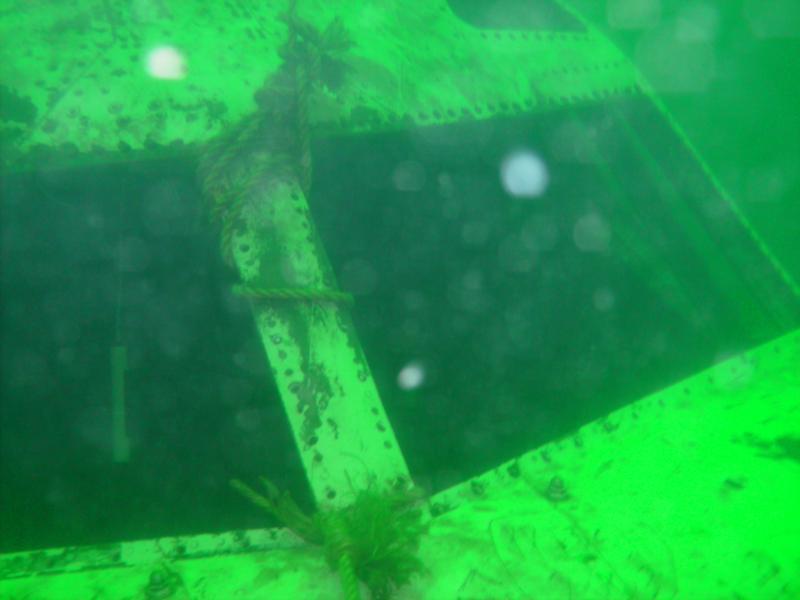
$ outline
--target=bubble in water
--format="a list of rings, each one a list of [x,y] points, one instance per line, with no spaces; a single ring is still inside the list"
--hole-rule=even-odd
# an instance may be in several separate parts
[[[507,193],[513,196],[523,198],[530,198],[542,196],[549,185],[549,176],[547,168],[543,160],[536,154],[527,150],[517,150],[506,156],[501,165],[501,179],[503,186]]]
[[[681,11],[676,22],[676,37],[678,41],[686,43],[699,42],[711,42],[716,38],[717,34],[719,19],[719,14],[717,9],[709,4],[700,3],[690,5]]]
[[[656,90],[660,92],[677,93],[704,92],[711,83],[716,73],[716,62],[715,45],[709,40],[701,39],[703,35],[711,35],[696,27],[681,26],[676,22],[671,22],[640,36],[635,52],[635,62]]]
[[[794,0],[745,0],[742,11],[746,22],[754,36],[760,38],[795,38],[800,37],[800,5]]]
[[[416,290],[406,290],[401,296],[405,309],[409,311],[418,311],[426,307],[427,303],[427,300],[424,294]]]
[[[263,410],[249,408],[245,408],[235,412],[235,421],[237,426],[241,429],[250,432],[256,431],[262,427],[265,421],[265,415]]]
[[[452,198],[454,194],[455,190],[455,186],[453,179],[451,175],[447,173],[440,173],[437,178],[438,188],[439,194],[444,198]]]
[[[131,236],[120,241],[117,246],[117,266],[120,271],[132,273],[143,271],[148,267],[151,261],[151,252],[147,243],[140,237]]]
[[[658,24],[661,16],[661,5],[660,0],[608,0],[606,7],[607,21],[612,28],[621,29],[642,29],[652,27]]]
[[[161,46],[152,50],[147,57],[147,71],[153,77],[158,79],[173,80],[177,80],[184,79],[187,74],[187,66],[185,58],[179,50],[171,46]]]
[[[191,192],[184,183],[176,179],[162,179],[150,185],[144,194],[142,200],[143,213],[142,217],[144,226],[149,233],[159,236],[188,235],[192,232],[192,199]]]
[[[615,295],[609,288],[600,288],[595,291],[593,297],[593,302],[596,310],[603,312],[611,310],[615,304]]]
[[[579,219],[576,223],[573,230],[573,240],[576,246],[581,250],[587,252],[602,252],[607,250],[610,241],[611,233],[609,226],[603,218],[596,214],[587,214]]]
[[[426,179],[425,169],[421,164],[415,161],[406,161],[397,165],[393,173],[392,177],[395,188],[400,191],[409,192],[414,192],[419,191],[424,187]]]
[[[359,259],[354,259],[349,261],[343,266],[340,277],[342,287],[355,295],[368,295],[374,292],[378,283],[378,273],[371,263],[365,260]]]
[[[426,376],[425,369],[421,363],[413,361],[403,367],[398,374],[397,379],[398,387],[404,390],[409,391],[418,388],[424,383]]]
[[[745,197],[749,202],[760,203],[779,202],[792,186],[797,184],[800,179],[800,169],[778,164],[771,164],[767,166],[751,169],[746,177],[746,193]]]
[[[498,249],[498,262],[500,267],[507,271],[521,273],[532,271],[536,258],[536,252],[528,247],[523,241],[521,236],[510,235],[500,242]]]
[[[465,289],[476,290],[483,288],[483,281],[484,277],[482,272],[476,269],[472,269],[463,274],[461,279],[462,285]]]
[[[490,233],[488,223],[481,221],[466,222],[461,228],[461,237],[465,245],[478,246],[485,244],[488,240]]]
[[[558,226],[552,217],[540,215],[534,215],[525,222],[522,226],[519,237],[520,243],[529,250],[536,252],[544,252],[552,250],[557,244],[559,236]]]
[[[590,164],[608,161],[609,157],[604,155],[599,148],[599,132],[597,126],[575,120],[564,123],[552,134],[551,149],[553,156],[560,161]]]

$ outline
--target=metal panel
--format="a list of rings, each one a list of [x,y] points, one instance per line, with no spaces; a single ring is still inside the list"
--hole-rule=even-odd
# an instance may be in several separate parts
[[[92,153],[91,161],[119,160],[118,153],[131,150],[179,154],[185,147],[205,142],[257,109],[253,96],[281,64],[279,49],[287,39],[287,26],[281,18],[289,3],[234,0],[223,3],[97,0],[47,4],[5,0],[2,4],[0,75],[7,108],[1,124],[9,143],[3,164],[18,164],[28,155],[56,147],[76,161],[75,153]],[[414,123],[425,125],[522,113],[577,102],[592,102],[611,94],[638,93],[637,76],[629,62],[602,35],[578,33],[479,30],[457,19],[444,0],[425,2],[324,2],[316,0],[298,3],[298,14],[320,33],[336,18],[340,18],[353,44],[336,66],[338,76],[313,83],[309,100],[310,121],[317,134],[392,130]],[[180,53],[164,55],[185,78],[161,79],[148,75],[148,58],[154,49],[168,47]]]
[[[428,598],[523,599],[535,597],[614,599],[624,597],[675,598],[714,598],[731,597],[796,598],[800,592],[800,549],[795,542],[800,535],[798,459],[797,400],[800,395],[800,330],[695,375],[587,425],[570,436],[520,456],[432,498],[430,530],[419,551],[427,571],[396,595],[399,600]],[[0,556],[0,597],[32,600],[188,598],[195,600],[227,598],[342,597],[338,582],[325,564],[322,549],[302,544],[289,533],[263,530],[143,541],[80,549],[68,548]],[[154,573],[175,573],[173,596],[146,594]]]

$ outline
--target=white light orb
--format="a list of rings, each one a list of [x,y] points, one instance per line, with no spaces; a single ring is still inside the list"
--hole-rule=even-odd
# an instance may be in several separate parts
[[[187,66],[185,57],[177,48],[170,46],[159,46],[151,51],[147,57],[147,71],[153,78],[168,80],[177,80],[184,79],[187,75]]]
[[[531,198],[538,197],[544,194],[549,184],[549,176],[546,164],[538,155],[528,150],[518,150],[507,155],[502,162],[500,172],[502,184],[507,193],[514,197],[525,198]]]
[[[403,367],[398,374],[397,379],[397,383],[400,388],[407,391],[413,390],[421,386],[425,382],[426,375],[424,367],[418,362],[411,362]]]

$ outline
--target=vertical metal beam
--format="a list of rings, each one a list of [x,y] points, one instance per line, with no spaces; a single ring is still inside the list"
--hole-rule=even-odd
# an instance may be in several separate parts
[[[237,290],[251,299],[255,321],[289,420],[317,504],[327,508],[347,505],[358,490],[371,485],[378,489],[410,482],[406,464],[386,415],[350,318],[347,296],[340,292],[312,222],[306,199],[298,182],[292,176],[277,177],[258,183],[245,192],[237,228],[233,234],[231,250],[243,284]]]

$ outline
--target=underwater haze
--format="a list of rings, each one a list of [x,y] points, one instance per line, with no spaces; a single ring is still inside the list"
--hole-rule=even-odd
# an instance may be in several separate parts
[[[282,378],[292,374],[272,357],[258,303],[335,305],[352,352],[365,361],[389,424],[373,435],[395,434],[394,457],[428,495],[438,493],[705,369],[800,327],[800,8],[783,0],[623,0],[558,2],[449,0],[453,12],[469,25],[489,31],[584,33],[584,19],[613,43],[649,83],[655,102],[642,93],[590,97],[584,101],[498,108],[491,118],[416,115],[381,129],[372,110],[351,111],[352,121],[324,119],[353,83],[344,55],[354,47],[353,65],[382,83],[384,74],[363,57],[356,30],[310,30],[275,55],[275,77],[242,104],[276,117],[236,148],[230,141],[247,129],[226,104],[181,102],[158,108],[165,136],[177,114],[185,125],[208,118],[208,140],[89,150],[47,145],[46,117],[17,87],[26,77],[6,69],[0,89],[3,144],[11,158],[3,163],[0,413],[0,552],[11,552],[283,525],[232,489],[229,480],[255,481],[265,476],[310,513],[320,499],[307,474],[319,428],[333,428],[319,399],[339,383],[314,371],[313,337],[289,318],[286,331],[298,341],[311,375],[291,389],[306,420],[297,426]],[[241,288],[250,267],[236,229],[257,210],[236,195],[261,183],[258,169],[293,173],[308,204],[309,239],[322,274],[313,291],[303,283],[308,262],[294,254],[257,267],[277,279]],[[56,22],[45,8],[26,8],[57,41],[63,31],[89,36],[96,20],[107,19],[120,42],[125,18],[157,23],[167,3],[141,3],[142,10],[96,16],[91,9]],[[143,61],[128,60],[121,75],[180,82],[214,76],[168,45]],[[285,99],[297,91],[279,70],[314,46],[325,100],[311,118]],[[102,108],[115,136],[137,135],[138,121],[128,115],[142,99],[123,99]],[[49,81],[41,91],[58,121],[60,103],[80,86]],[[258,32],[236,29],[244,14],[216,26],[259,44]],[[239,184],[221,170],[284,150],[239,173]],[[100,52],[71,72],[77,82],[104,60]],[[293,217],[260,224],[267,244]],[[36,127],[44,131],[20,152],[21,140]],[[6,19],[23,3],[2,2]],[[68,117],[62,119],[79,133],[81,116]],[[115,80],[88,79],[114,92]]]

